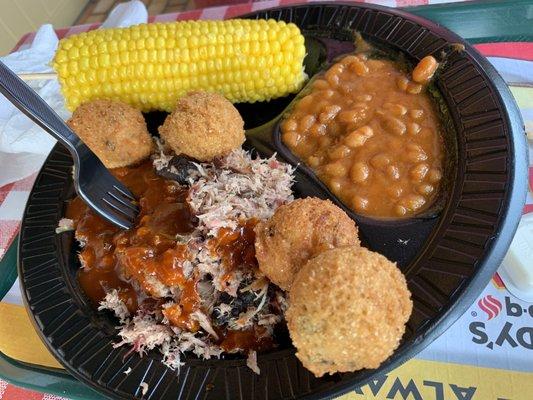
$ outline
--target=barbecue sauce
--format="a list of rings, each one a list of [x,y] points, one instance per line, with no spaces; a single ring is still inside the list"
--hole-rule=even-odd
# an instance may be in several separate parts
[[[189,258],[186,245],[176,244],[175,234],[186,234],[194,230],[194,220],[185,201],[187,190],[156,175],[150,161],[135,167],[114,169],[113,174],[129,188],[139,200],[140,213],[135,227],[124,232],[96,215],[78,198],[73,199],[67,208],[66,217],[74,220],[76,227],[76,238],[85,244],[80,253],[82,267],[78,273],[78,280],[83,290],[95,307],[104,299],[106,290],[117,289],[119,295],[125,302],[130,312],[134,313],[142,300],[148,295],[155,294],[156,290],[149,277],[154,276],[163,284],[169,286],[186,286],[186,280],[180,265]],[[129,282],[132,278],[146,294],[136,291]],[[187,290],[194,299],[191,303],[196,304],[199,299],[195,290]]]
[[[66,211],[66,217],[74,221],[76,228],[76,238],[84,244],[80,253],[81,268],[78,272],[78,281],[85,294],[96,309],[105,297],[106,291],[116,289],[132,315],[140,308],[161,307],[164,301],[150,277],[154,277],[164,285],[181,287],[180,302],[161,310],[171,325],[192,332],[199,330],[199,322],[189,316],[201,307],[194,276],[185,278],[182,267],[184,262],[192,261],[187,246],[176,241],[176,235],[186,235],[194,230],[195,220],[186,203],[187,189],[155,174],[151,162],[147,161],[137,166],[115,169],[111,172],[129,188],[139,201],[140,213],[134,227],[126,231],[118,228],[97,216],[78,198],[71,200]],[[257,268],[254,245],[255,237],[253,229],[258,220],[252,219],[243,222],[234,230],[223,228],[212,242],[212,250],[221,257],[225,273],[222,279],[229,279],[238,268]],[[261,350],[272,347],[272,338],[262,338],[264,328],[256,327],[242,331],[216,331],[219,335],[218,343],[227,352],[252,349]]]

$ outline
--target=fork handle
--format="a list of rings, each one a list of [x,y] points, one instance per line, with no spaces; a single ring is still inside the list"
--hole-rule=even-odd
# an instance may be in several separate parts
[[[74,157],[78,158],[77,148],[83,145],[79,138],[68,126],[62,119],[42,98],[3,63],[0,60],[0,92],[17,108],[34,122],[66,146]]]

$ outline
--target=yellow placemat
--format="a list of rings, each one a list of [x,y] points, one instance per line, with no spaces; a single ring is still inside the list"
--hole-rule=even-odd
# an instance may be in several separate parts
[[[380,378],[352,393],[342,396],[337,400],[383,399],[410,400],[531,400],[533,396],[533,374],[531,373],[504,370],[449,363],[412,359],[387,375]]]
[[[7,303],[0,302],[0,352],[16,360],[37,365],[56,368],[63,368],[50,353],[39,338],[24,307]]]
[[[390,373],[355,391],[338,399],[342,400],[377,399],[417,400],[433,399],[438,400],[494,400],[498,399],[531,400],[533,391],[533,374],[530,373],[457,364],[413,359]],[[32,364],[57,368],[61,367],[42,343],[34,329],[24,307],[0,302],[0,351],[13,359]]]

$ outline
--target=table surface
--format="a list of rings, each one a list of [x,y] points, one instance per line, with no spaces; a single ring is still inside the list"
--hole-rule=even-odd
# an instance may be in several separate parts
[[[439,22],[474,43],[484,43],[496,41],[533,42],[533,30],[531,21],[524,16],[533,9],[533,1],[522,0],[514,2],[490,1],[481,4],[472,3],[456,5],[446,4],[410,8],[409,11]],[[11,385],[0,379],[0,399],[37,399],[58,400],[57,394],[64,394],[72,398],[94,399],[102,398],[75,380],[60,373],[41,370],[26,366],[17,365],[15,360],[11,364],[0,366],[0,375],[9,376],[11,380],[23,386],[44,389],[56,395],[34,392]],[[3,218],[2,205],[7,197],[16,192],[27,192],[31,189],[35,176],[31,176],[20,181],[0,188],[0,257],[4,257],[0,265],[0,271],[7,271],[11,276],[3,275],[0,281],[0,299],[14,280],[12,267],[16,258],[15,242],[20,220]],[[165,21],[204,18],[216,19],[232,17],[261,8],[268,8],[281,4],[302,3],[302,1],[274,0],[195,10],[173,14],[151,17],[151,21]],[[533,47],[531,43],[513,44],[490,44],[477,45],[478,50],[485,55],[533,60]],[[421,0],[384,0],[371,2],[392,6],[415,6],[440,3],[442,1]],[[428,361],[415,360],[408,363],[400,368],[397,376],[414,376],[415,370],[428,368]],[[73,27],[58,30],[58,36],[63,37],[72,33],[97,28],[97,23],[80,27]],[[18,47],[27,45],[33,39],[31,34],[20,40]],[[492,375],[495,381],[505,381],[506,377],[486,371],[487,376]],[[488,291],[500,284],[497,277]],[[533,211],[533,200],[524,211]],[[533,168],[530,175],[533,181]],[[454,374],[448,371],[449,378]],[[8,264],[12,268],[4,268]],[[483,6],[483,12],[478,11]]]

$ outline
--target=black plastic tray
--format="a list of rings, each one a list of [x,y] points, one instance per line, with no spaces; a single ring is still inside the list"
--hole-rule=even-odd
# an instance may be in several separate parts
[[[290,347],[260,355],[258,362],[262,372],[258,377],[246,367],[244,359],[202,361],[189,357],[179,373],[166,369],[155,352],[141,358],[135,354],[126,356],[127,349],[113,349],[115,321],[93,311],[80,291],[74,275],[78,267],[71,235],[55,235],[54,231],[63,212],[65,201],[73,195],[70,156],[61,148],[56,146],[38,177],[27,206],[21,232],[19,255],[19,270],[25,301],[33,316],[36,327],[46,345],[71,374],[99,391],[117,399],[141,398],[141,381],[150,386],[144,398],[157,399],[193,398],[240,399],[322,398],[340,394],[359,386],[401,364],[429,344],[463,313],[487,283],[504,256],[518,223],[526,194],[526,144],[520,115],[505,84],[485,59],[453,33],[426,20],[400,11],[370,5],[315,4],[262,11],[248,16],[252,18],[272,18],[295,22],[310,37],[349,41],[352,30],[357,30],[370,40],[385,43],[414,61],[430,53],[437,55],[454,43],[464,43],[467,51],[451,54],[436,84],[449,109],[457,136],[456,164],[447,172],[453,183],[447,193],[446,206],[436,217],[404,222],[393,229],[355,216],[369,246],[398,261],[407,276],[415,307],[402,346],[378,369],[316,378],[301,366]],[[269,105],[258,104],[241,108],[247,122],[256,121],[258,115],[279,114],[288,100],[280,100]],[[406,235],[418,238],[405,245],[398,244],[397,238],[405,239]],[[272,134],[277,135],[275,120],[268,125]],[[268,143],[255,143],[268,151]],[[122,373],[131,367],[131,374]]]

